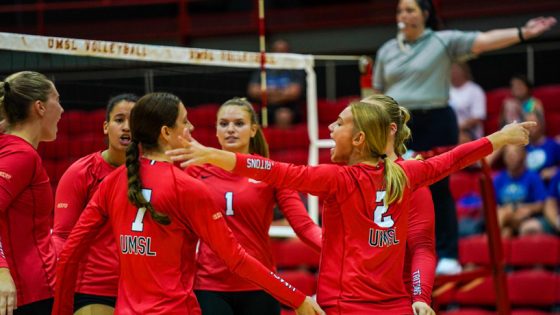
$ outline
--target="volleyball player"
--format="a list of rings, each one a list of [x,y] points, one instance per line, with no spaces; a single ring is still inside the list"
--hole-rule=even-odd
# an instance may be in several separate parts
[[[342,111],[336,122],[330,125],[331,135],[336,145],[331,151],[331,160],[348,165],[297,166],[260,157],[229,152],[202,146],[191,138],[185,148],[167,151],[174,161],[188,160],[182,163],[183,167],[207,162],[238,174],[267,182],[279,187],[288,187],[324,197],[323,222],[323,244],[317,294],[318,301],[328,314],[411,314],[410,297],[405,290],[402,278],[406,241],[410,195],[416,188],[427,185],[478,160],[506,144],[527,144],[529,129],[536,124],[529,122],[512,124],[485,138],[459,146],[451,151],[426,161],[408,160],[395,163],[384,153],[387,148],[391,120],[386,107],[398,108],[398,104],[390,97],[379,95],[372,104],[355,101]]]
[[[278,203],[279,207],[299,237],[316,251],[321,252],[321,229],[311,220],[297,192],[290,189],[277,189],[266,183],[232,174],[210,164],[199,167],[191,167],[186,169],[189,174],[199,179],[208,189],[215,203],[222,212],[235,237],[247,252],[269,269],[275,269],[268,231],[272,222],[274,205]],[[231,272],[221,259],[212,250],[206,243],[202,242],[199,248],[195,286],[197,297],[204,315],[280,314],[280,304],[258,286]],[[257,116],[251,104],[245,98],[234,98],[225,102],[218,111],[216,133],[219,142],[223,150],[237,153],[254,154],[268,158],[268,146],[258,122]]]
[[[1,242],[0,253],[0,314],[44,314],[50,312],[55,281],[55,271],[56,253],[51,241],[51,227],[53,200],[50,182],[39,155],[36,150],[39,143],[43,141],[52,141],[56,138],[57,124],[63,111],[59,101],[59,95],[53,83],[40,73],[27,71],[10,74],[0,85],[0,115],[8,120],[6,134],[0,134],[0,235]]]
[[[182,136],[189,136],[190,125],[185,107],[176,96],[166,93],[152,93],[141,97],[131,111],[130,126],[132,141],[126,152],[126,165],[109,174],[100,185],[72,231],[60,256],[57,275],[56,295],[53,314],[71,314],[77,271],[81,257],[88,251],[89,246],[101,227],[109,221],[118,245],[120,264],[120,277],[115,314],[201,314],[193,289],[195,266],[195,249],[199,238],[210,246],[224,261],[230,269],[261,286],[285,304],[297,309],[298,314],[324,314],[313,300],[298,291],[246,253],[234,238],[225,221],[222,213],[213,203],[206,187],[174,166],[164,151],[183,146]]]
[[[137,96],[130,94],[121,94],[109,99],[106,111],[106,118],[103,124],[103,132],[108,138],[108,145],[107,149],[90,154],[78,160],[68,168],[59,181],[55,197],[55,208],[53,238],[58,253],[62,250],[64,243],[85,207],[102,180],[111,172],[119,166],[125,164],[125,151],[131,140],[129,124],[130,111],[137,100]],[[75,307],[76,315],[96,314],[98,315],[113,314],[117,294],[118,280],[118,254],[110,224],[104,224],[90,247],[79,269],[78,281],[76,286]]]

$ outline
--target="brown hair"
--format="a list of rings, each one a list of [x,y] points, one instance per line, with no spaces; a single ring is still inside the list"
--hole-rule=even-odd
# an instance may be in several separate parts
[[[150,202],[146,200],[142,194],[142,185],[140,175],[139,150],[139,145],[145,150],[157,148],[160,131],[163,126],[173,127],[176,122],[181,102],[177,96],[167,93],[151,93],[141,97],[131,111],[130,118],[130,126],[132,142],[127,149],[126,154],[126,162],[128,181],[128,199],[139,208],[144,207],[148,210],[154,220],[160,224],[167,225],[171,222],[169,217],[165,214],[156,211]]]

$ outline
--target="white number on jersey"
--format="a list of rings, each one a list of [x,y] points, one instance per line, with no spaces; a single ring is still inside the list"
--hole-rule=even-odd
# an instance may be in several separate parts
[[[226,192],[225,196],[226,202],[226,215],[228,216],[232,216],[234,215],[233,204],[233,192]]]
[[[393,226],[394,222],[391,216],[382,216],[388,211],[388,207],[385,204],[385,199],[386,191],[376,191],[376,202],[381,204],[376,207],[374,213],[374,223],[378,225],[379,227],[384,228],[389,228]]]
[[[142,207],[138,209],[135,220],[132,224],[132,231],[141,232],[143,231],[143,219],[145,215],[146,209],[145,207]],[[142,194],[146,200],[148,203],[151,199],[151,195],[152,191],[149,189],[142,189]]]

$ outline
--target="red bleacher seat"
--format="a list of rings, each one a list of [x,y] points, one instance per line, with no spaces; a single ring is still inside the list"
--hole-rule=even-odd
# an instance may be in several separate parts
[[[94,133],[84,134],[72,137],[69,142],[70,148],[69,157],[77,159],[97,151],[103,150],[107,147],[103,133],[98,132]]]
[[[194,107],[187,107],[187,115],[188,119],[192,122],[195,127],[195,129],[201,127],[209,127],[216,128],[217,114],[220,104],[205,104]]]
[[[70,155],[70,140],[67,136],[63,135],[58,135],[55,141],[45,142],[41,142],[38,147],[38,152],[40,156],[44,159],[49,159],[53,160],[64,159],[68,158]]]
[[[282,150],[298,148],[299,149],[309,149],[309,137],[306,124],[298,124],[288,129],[283,129],[272,127],[264,129],[264,133],[268,143],[271,150]]]
[[[289,149],[287,150],[276,150],[270,152],[270,156],[273,160],[300,165],[308,165],[308,149]]]
[[[539,265],[556,266],[560,265],[560,238],[552,235],[532,235],[523,237],[515,238],[511,240],[511,250],[506,258],[509,263],[514,266],[526,266]]]
[[[306,270],[287,270],[285,271],[280,271],[278,275],[289,283],[305,294],[309,296],[316,294],[317,284],[317,280],[314,274]]]
[[[482,309],[470,308],[462,308],[457,310],[440,312],[437,314],[444,315],[493,315],[496,313],[494,312]]]
[[[319,124],[327,125],[335,121],[340,113],[347,105],[343,101],[339,101],[335,102],[323,99],[318,99],[318,116]]]
[[[486,265],[490,264],[489,252],[488,247],[488,240],[485,234],[476,235],[461,239],[460,238],[459,245],[459,259],[462,264],[468,264],[470,263],[478,265]],[[509,239],[502,239],[502,243],[503,247],[504,257],[508,258],[511,246]]]
[[[456,296],[456,301],[462,305],[482,305],[491,306],[496,304],[496,296],[492,279],[489,275],[488,277],[478,280],[474,280],[481,282],[474,283],[470,286],[466,286],[457,291]]]
[[[551,313],[539,310],[523,309],[515,309],[517,310],[512,310],[512,315],[549,315],[558,314],[556,313]]]
[[[508,276],[508,287],[510,299],[514,305],[533,306],[550,306],[560,302],[559,296],[560,288],[558,279],[560,275],[546,270],[532,269],[534,270],[525,270],[512,272]]]
[[[301,267],[299,266],[304,266],[312,268],[318,268],[319,262],[319,253],[315,252],[308,246],[298,239],[292,239],[288,240],[272,240],[272,250],[278,269]]]

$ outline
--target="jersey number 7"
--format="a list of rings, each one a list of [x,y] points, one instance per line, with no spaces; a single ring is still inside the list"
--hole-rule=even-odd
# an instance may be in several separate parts
[[[138,209],[135,220],[133,221],[131,230],[134,231],[138,232],[142,232],[143,230],[143,219],[145,215],[146,209],[145,207],[142,207]],[[142,189],[142,194],[145,199],[148,203],[151,199],[152,190],[150,189]]]

